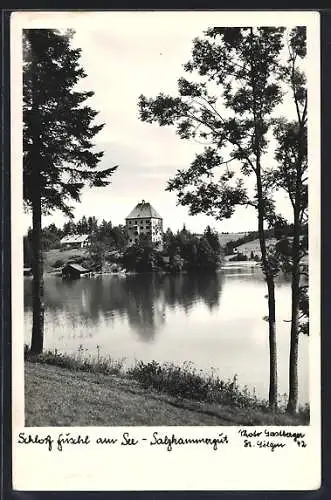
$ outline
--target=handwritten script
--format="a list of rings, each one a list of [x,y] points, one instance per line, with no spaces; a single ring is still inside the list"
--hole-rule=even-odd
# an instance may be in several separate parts
[[[289,443],[295,443],[299,447],[306,448],[307,444],[305,438],[305,433],[301,432],[290,431],[282,429],[276,431],[267,429],[257,431],[255,429],[251,431],[246,429],[239,429],[238,432],[239,436],[243,439],[242,443],[244,448],[266,448],[273,452],[279,449],[286,448]]]
[[[214,436],[198,437],[185,437],[174,433],[170,434],[162,433],[156,431],[149,437],[138,438],[125,431],[120,437],[102,436],[93,439],[93,443],[99,445],[129,447],[139,446],[164,447],[169,453],[179,446],[194,445],[207,446],[216,451],[223,445],[229,444],[228,436],[224,433],[218,433]],[[59,433],[56,438],[49,434],[28,434],[24,432],[20,432],[17,441],[19,445],[44,445],[50,452],[55,449],[61,452],[68,446],[78,445],[83,447],[92,444],[92,439],[89,435],[85,435],[68,433]]]
[[[290,431],[285,429],[273,430],[267,428],[263,429],[244,429],[240,428],[235,430],[233,436],[222,432],[217,432],[213,435],[184,436],[179,433],[163,432],[156,431],[148,433],[144,437],[134,435],[134,433],[126,432],[119,435],[105,435],[91,436],[87,434],[77,434],[69,432],[54,434],[46,434],[38,433],[34,434],[23,432],[19,432],[17,441],[18,445],[29,445],[42,446],[50,452],[54,451],[63,452],[71,446],[79,446],[83,448],[92,445],[112,447],[125,447],[129,448],[138,447],[143,447],[162,448],[168,452],[171,452],[180,447],[192,446],[207,447],[214,452],[216,452],[226,445],[233,444],[245,449],[264,449],[273,452],[281,450],[293,445],[302,448],[307,448],[307,441],[303,432]]]

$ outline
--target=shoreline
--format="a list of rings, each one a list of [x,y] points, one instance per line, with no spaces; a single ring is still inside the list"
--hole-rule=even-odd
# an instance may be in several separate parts
[[[89,276],[82,276],[85,277],[92,278],[96,277],[105,276],[134,276],[146,274],[172,275],[191,274],[200,274],[205,272],[205,270],[197,271],[183,271],[176,273],[164,270],[156,270],[154,271],[139,272],[133,271],[122,271],[114,272],[110,271],[98,272],[91,271]],[[260,263],[253,261],[244,261],[240,262],[226,262],[220,265],[220,267],[210,272],[215,273],[228,269],[239,269],[256,268],[260,267]],[[47,276],[62,277],[61,270],[57,269],[44,271],[44,275]],[[24,276],[24,278],[32,278],[32,276]]]
[[[270,411],[266,401],[260,400],[253,394],[238,386],[236,380],[224,382],[214,375],[203,375],[190,365],[180,366],[161,364],[154,361],[149,363],[137,362],[134,367],[125,370],[121,362],[99,356],[94,359],[48,351],[39,355],[34,355],[25,347],[25,389],[26,425],[46,426],[51,425],[233,425],[309,425],[309,406],[302,407],[296,416],[287,415],[283,405],[275,414]],[[65,405],[55,405],[56,401],[66,401]]]

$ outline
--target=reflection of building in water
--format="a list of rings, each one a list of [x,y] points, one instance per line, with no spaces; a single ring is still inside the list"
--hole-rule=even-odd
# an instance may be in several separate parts
[[[163,220],[156,210],[152,206],[149,202],[141,200],[126,218],[126,227],[129,239],[129,246],[139,242],[140,239],[148,240],[156,244],[161,250],[163,242]]]
[[[46,314],[45,318],[47,331],[55,331],[54,336],[58,335],[57,331],[62,331],[66,342],[77,340],[77,349],[84,339],[98,334],[102,330],[111,332],[114,325],[119,332],[125,328],[138,334],[141,341],[151,343],[162,331],[167,322],[169,310],[177,309],[189,314],[196,303],[204,303],[210,310],[217,309],[222,289],[222,274],[196,274],[165,275],[148,273],[134,276],[127,275],[124,279],[114,276],[92,279],[68,281],[53,277],[45,278],[45,306]],[[24,304],[25,312],[29,314],[32,309],[32,283],[29,279],[24,281]]]
[[[127,301],[127,315],[129,323],[138,334],[141,340],[149,342],[153,340],[157,332],[164,326],[166,318],[166,306],[161,297],[161,281],[157,275],[144,275],[137,277],[128,277],[124,282],[124,286],[126,291]]]

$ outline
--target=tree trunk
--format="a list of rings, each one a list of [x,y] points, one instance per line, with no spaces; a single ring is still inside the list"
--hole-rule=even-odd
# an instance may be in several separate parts
[[[300,261],[299,254],[300,232],[300,221],[297,207],[295,207],[294,220],[294,233],[292,249],[293,261],[292,275],[291,296],[292,303],[291,314],[291,336],[290,345],[289,368],[289,395],[287,408],[287,412],[293,414],[297,412],[298,404],[298,330],[299,300],[300,278]]]
[[[268,292],[268,309],[269,317],[268,315],[269,337],[269,405],[271,409],[275,410],[277,407],[277,387],[278,383],[277,378],[277,353],[276,330],[275,307],[275,288],[273,276],[266,277]]]
[[[32,125],[33,129],[31,150],[32,166],[33,193],[32,200],[32,245],[33,263],[32,267],[33,275],[32,293],[33,313],[32,339],[31,342],[31,352],[38,354],[42,352],[43,348],[44,326],[44,292],[43,269],[42,238],[41,217],[42,213],[41,204],[41,176],[40,135],[41,129],[38,98],[38,87],[36,83],[36,71],[37,67],[35,59],[35,52],[33,44],[31,39],[32,74],[32,102],[31,111],[33,119]]]
[[[43,260],[41,238],[41,205],[39,179],[38,186],[35,184],[35,196],[32,205],[32,215],[33,219],[32,232],[33,267],[33,283],[32,287],[33,303],[33,322],[32,331],[31,352],[38,354],[42,352],[43,348],[44,326],[44,291],[43,268]],[[36,164],[36,177],[39,176],[39,170]]]
[[[274,277],[268,261],[265,237],[264,228],[264,218],[263,193],[261,175],[261,170],[259,165],[257,165],[256,175],[257,177],[258,213],[258,228],[263,270],[266,279],[268,292],[268,318],[269,340],[269,406],[273,411],[277,409],[278,380],[277,365],[277,351],[276,328],[276,315],[275,294]]]
[[[277,370],[277,351],[276,328],[275,312],[276,308],[275,301],[275,292],[273,271],[270,267],[267,254],[264,226],[265,211],[263,187],[261,173],[261,156],[262,150],[261,141],[262,137],[261,134],[263,119],[257,108],[256,76],[259,73],[252,56],[251,65],[251,82],[253,97],[254,135],[254,151],[256,156],[255,169],[257,193],[258,223],[258,228],[259,238],[262,260],[263,271],[266,279],[268,292],[268,317],[269,339],[269,406],[273,411],[277,409],[278,379]],[[254,33],[252,26],[250,31],[252,38]]]
[[[293,208],[293,223],[294,231],[292,249],[292,273],[291,296],[292,303],[291,314],[291,333],[289,363],[289,395],[287,407],[287,412],[294,415],[298,409],[298,362],[299,322],[300,283],[300,246],[301,218],[300,213],[303,208],[301,196],[302,190],[302,168],[304,156],[305,143],[304,128],[304,119],[298,115],[300,127],[300,135],[299,152],[297,160],[296,169],[295,194]]]

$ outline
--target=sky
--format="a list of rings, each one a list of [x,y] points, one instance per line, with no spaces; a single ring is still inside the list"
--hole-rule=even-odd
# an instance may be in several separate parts
[[[189,166],[195,155],[202,148],[197,142],[180,140],[173,127],[161,127],[157,124],[148,124],[140,121],[138,115],[138,98],[141,93],[150,98],[161,92],[176,95],[178,78],[184,75],[183,64],[190,59],[193,38],[199,36],[211,23],[195,17],[195,21],[185,24],[179,19],[175,22],[156,22],[140,13],[140,23],[133,17],[127,22],[114,22],[114,14],[110,12],[102,14],[109,17],[109,23],[98,24],[93,22],[81,24],[73,21],[66,26],[75,30],[73,45],[82,49],[81,64],[88,75],[82,82],[82,87],[96,93],[87,103],[100,112],[96,120],[106,124],[95,140],[98,149],[105,152],[99,168],[107,168],[118,165],[110,186],[102,188],[87,188],[83,190],[80,204],[75,205],[74,215],[77,219],[84,215],[109,220],[115,225],[125,223],[125,218],[140,200],[149,201],[164,219],[164,228],[170,227],[174,232],[185,224],[191,231],[201,233],[208,224],[220,232],[234,232],[256,230],[257,224],[256,211],[252,208],[240,207],[229,220],[219,221],[203,215],[190,216],[186,207],[176,206],[176,194],[165,191],[168,180],[174,176],[177,170]],[[66,220],[62,214],[55,212],[52,216],[44,217],[43,226],[53,222],[61,226]],[[284,196],[279,196],[276,208],[285,213],[289,214],[289,206]],[[31,224],[31,218],[26,215],[26,228]]]

